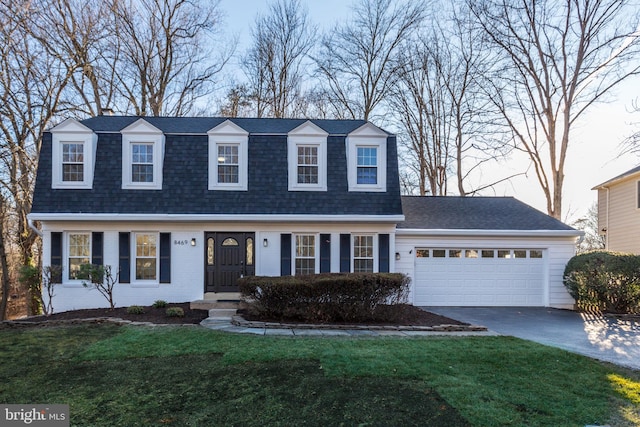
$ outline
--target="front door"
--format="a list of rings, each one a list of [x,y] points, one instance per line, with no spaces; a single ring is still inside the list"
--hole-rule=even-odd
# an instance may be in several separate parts
[[[238,278],[255,274],[254,258],[255,252],[255,234],[239,232],[205,232],[205,292],[239,292],[236,282]]]

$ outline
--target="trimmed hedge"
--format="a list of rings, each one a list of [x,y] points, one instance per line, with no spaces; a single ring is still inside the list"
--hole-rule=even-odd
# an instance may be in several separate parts
[[[602,251],[595,251],[574,256],[567,264],[564,274],[564,284],[573,298],[576,300],[577,308],[584,311],[596,311],[612,313],[640,313],[640,256]]]
[[[248,303],[249,313],[263,319],[280,320],[294,320],[310,322],[359,322],[375,320],[386,320],[377,318],[377,308],[382,305],[405,303],[408,294],[410,278],[400,273],[324,273],[317,275],[270,277],[250,276],[237,280],[244,300]]]

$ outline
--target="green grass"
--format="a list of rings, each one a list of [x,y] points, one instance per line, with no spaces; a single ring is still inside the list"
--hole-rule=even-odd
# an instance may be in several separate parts
[[[121,327],[106,325],[0,330],[0,403],[69,403],[72,425],[101,426],[319,425],[542,426],[582,426],[588,424],[636,425],[640,422],[640,374],[559,350],[508,337],[430,338],[418,339],[396,338],[296,338],[231,335],[194,327]]]

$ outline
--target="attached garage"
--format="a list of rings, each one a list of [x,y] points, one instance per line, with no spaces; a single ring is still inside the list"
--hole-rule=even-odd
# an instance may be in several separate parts
[[[415,260],[415,288],[414,305],[460,306],[544,306],[545,264],[544,251],[540,249],[436,248],[417,248]]]
[[[398,225],[396,233],[396,271],[407,273],[412,279],[410,300],[416,306],[547,306],[561,308],[573,308],[574,302],[562,284],[562,276],[566,263],[575,253],[575,244],[580,232],[512,198],[410,197],[403,197],[404,222]]]

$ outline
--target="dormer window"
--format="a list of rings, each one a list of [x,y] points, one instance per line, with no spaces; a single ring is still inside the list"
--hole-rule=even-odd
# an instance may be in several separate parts
[[[81,189],[92,189],[97,139],[97,135],[75,119],[69,119],[51,129],[52,139],[52,188]]]
[[[246,191],[248,188],[248,132],[229,120],[227,120],[208,132],[209,140],[209,175],[208,190],[214,190],[237,191]]]
[[[155,190],[162,190],[162,178],[164,143],[164,136],[162,132],[141,118],[121,131],[122,135],[122,189]]]
[[[66,143],[62,142],[62,182],[80,182],[84,181],[84,144],[79,142],[71,143]]]
[[[328,133],[323,130],[308,120],[288,134],[288,169],[289,183],[288,187],[289,191],[327,191],[327,139]]]
[[[349,191],[357,191],[380,192],[386,191],[386,157],[387,133],[369,123],[367,123],[348,135],[346,139],[347,153],[347,173],[348,177]]]

